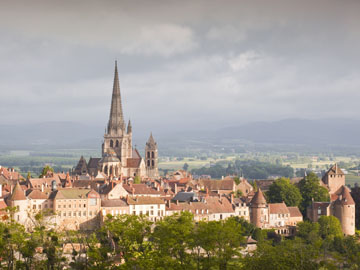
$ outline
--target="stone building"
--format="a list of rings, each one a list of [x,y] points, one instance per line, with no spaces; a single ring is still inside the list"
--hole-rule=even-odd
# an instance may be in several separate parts
[[[315,202],[314,200],[307,210],[307,217],[311,220],[315,222],[322,216],[334,216],[338,218],[341,224],[343,233],[346,235],[355,235],[355,203],[350,193],[350,189],[345,186],[345,175],[342,171],[335,163],[325,174],[322,178],[321,185],[325,186],[329,190],[330,202]]]
[[[158,158],[157,145],[152,136],[152,134],[144,149],[150,153],[150,157],[146,160],[151,162],[147,165],[137,150],[138,149],[133,148],[132,127],[130,120],[127,125],[125,124],[123,112],[117,64],[115,62],[115,69],[111,104],[109,120],[106,128],[102,145],[102,158],[91,158],[88,163],[86,161],[82,156],[74,171],[74,174],[79,175],[87,175],[96,176],[100,171],[108,177],[112,176],[113,178],[130,177],[134,177],[139,176],[143,178],[149,177],[154,178],[158,177]]]
[[[275,229],[276,232],[280,234],[290,235],[295,233],[295,228],[297,223],[303,221],[303,218],[298,208],[299,207],[287,207],[284,202],[280,203],[267,203],[262,191],[259,189],[255,194],[250,203],[250,222],[257,227],[265,229]]]

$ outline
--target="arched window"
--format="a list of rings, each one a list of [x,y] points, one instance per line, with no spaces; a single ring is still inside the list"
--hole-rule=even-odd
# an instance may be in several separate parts
[[[120,141],[116,140],[116,147],[119,147],[119,142]]]
[[[154,167],[155,166],[154,161],[153,159],[152,161],[152,167]]]
[[[152,158],[154,158],[154,152],[152,152],[151,156],[152,154]]]
[[[113,172],[113,167],[111,165],[110,168],[109,174],[110,176]]]
[[[107,174],[108,174],[108,166],[105,166],[104,169],[104,173]]]
[[[110,140],[110,147],[113,147],[113,140]]]
[[[147,152],[147,157],[150,158],[150,152]]]
[[[147,161],[147,166],[150,167],[150,160]]]

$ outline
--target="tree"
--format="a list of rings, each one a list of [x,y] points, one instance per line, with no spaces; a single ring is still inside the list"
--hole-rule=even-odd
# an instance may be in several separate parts
[[[152,250],[152,242],[148,241],[151,235],[151,223],[146,216],[126,215],[122,215],[114,217],[110,215],[106,219],[103,226],[101,227],[100,232],[103,236],[106,235],[110,237],[110,240],[114,249],[114,254],[121,254],[121,258],[124,260],[123,269],[152,269],[154,268],[152,264],[154,255]]]
[[[194,228],[193,215],[188,212],[182,212],[182,213],[169,216],[158,222],[152,235],[152,239],[155,249],[158,251],[156,255],[156,264],[159,269],[192,269],[192,258],[187,250],[190,250],[193,245],[192,243],[193,239],[192,235]]]
[[[48,165],[46,165],[43,169],[39,177],[41,178],[47,175],[48,172],[54,172],[54,169]]]
[[[206,256],[202,262],[202,269],[211,269],[211,265],[217,265],[217,269],[227,269],[230,264],[234,263],[234,258],[239,257],[241,253],[239,253],[241,245],[245,240],[243,236],[243,230],[240,223],[234,218],[227,218],[229,219],[218,221],[200,221],[196,229],[195,236],[197,245],[201,247],[201,249],[205,251]]]
[[[307,207],[311,205],[312,201],[313,198],[315,202],[316,201],[321,202],[326,202],[330,200],[328,190],[324,187],[320,186],[320,179],[312,172],[310,172],[306,177],[299,182],[298,186],[302,197],[302,201],[300,205],[300,209],[304,215],[306,212]]]
[[[318,240],[320,239],[320,227],[319,223],[316,222],[314,223],[310,221],[305,221],[297,224],[297,233],[296,235],[301,238],[307,243],[309,244],[313,244]]]
[[[189,167],[190,166],[186,163],[184,163],[183,168],[183,170],[187,171]]]
[[[319,233],[320,231],[320,236],[324,239],[328,238],[333,239],[336,237],[342,237],[343,235],[340,220],[333,216],[321,216],[318,221],[320,228]]]
[[[239,185],[240,183],[240,178],[238,177],[234,177],[233,179],[236,185]]]
[[[141,179],[140,176],[136,175],[134,179],[134,184],[140,184],[141,183]]]
[[[270,186],[268,191],[266,195],[270,203],[279,203],[284,202],[288,206],[297,206],[301,203],[302,199],[302,197],[299,190],[295,185],[291,184],[289,179],[287,178],[280,178],[276,180],[275,180],[273,184],[271,185]]]

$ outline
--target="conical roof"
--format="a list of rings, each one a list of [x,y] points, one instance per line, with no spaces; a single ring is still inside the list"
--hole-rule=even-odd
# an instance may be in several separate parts
[[[342,186],[341,189],[341,191],[338,197],[337,202],[339,202],[343,205],[355,205],[355,203],[351,195],[349,190],[346,186]]]
[[[26,200],[26,197],[23,190],[20,185],[18,181],[17,184],[16,184],[10,197],[10,199],[11,201]]]
[[[263,193],[260,188],[259,188],[257,192],[255,194],[251,201],[251,205],[253,205],[266,204],[266,200],[263,194]]]
[[[147,145],[150,146],[156,146],[156,143],[153,137],[152,133],[151,133],[149,138],[147,142]]]
[[[119,130],[124,130],[125,125],[123,117],[123,112],[122,107],[120,90],[119,79],[118,74],[117,63],[115,60],[115,69],[114,78],[113,89],[111,105],[110,115],[108,125],[108,129],[107,133],[110,134],[115,133]]]

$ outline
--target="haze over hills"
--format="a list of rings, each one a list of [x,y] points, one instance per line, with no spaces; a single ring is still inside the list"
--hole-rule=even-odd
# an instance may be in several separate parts
[[[296,144],[300,149],[304,148],[318,150],[322,147],[337,145],[337,149],[341,148],[346,149],[354,149],[360,146],[359,140],[360,134],[360,121],[347,119],[324,119],[320,120],[287,119],[273,122],[256,122],[235,126],[215,129],[177,130],[175,126],[171,131],[159,130],[155,131],[155,137],[160,146],[160,150],[167,153],[185,148],[190,149],[205,149],[213,147],[228,148],[236,147],[240,145],[246,150],[258,144],[270,145],[272,150],[286,151],[288,145],[290,151]],[[74,122],[43,122],[43,123],[23,125],[0,125],[0,150],[4,151],[9,150],[23,149],[32,150],[48,148],[49,149],[80,149],[84,148],[91,149],[100,149],[103,133],[103,127],[86,125]],[[137,144],[138,148],[142,149],[149,135],[149,131],[144,131],[140,129],[134,129],[134,145]]]

